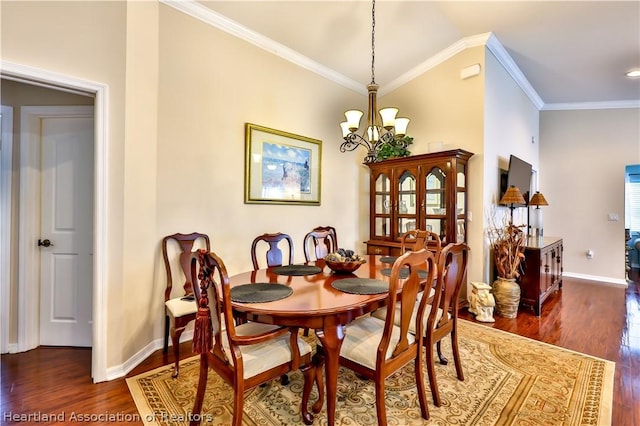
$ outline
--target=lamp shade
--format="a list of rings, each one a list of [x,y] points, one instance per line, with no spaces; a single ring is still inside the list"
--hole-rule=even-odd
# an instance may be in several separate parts
[[[407,118],[396,118],[395,123],[395,131],[396,135],[401,136],[407,135],[406,134],[408,125],[410,120]]]
[[[398,110],[397,108],[393,108],[385,108],[380,110],[379,112],[382,119],[382,125],[385,129],[389,130],[393,128],[395,124],[395,121]]]
[[[536,192],[532,197],[529,203],[529,205],[534,206],[547,206],[549,205],[543,194],[539,192]]]
[[[526,203],[523,196],[518,188],[512,185],[506,190],[506,191],[499,203],[503,205],[516,204],[524,204]]]

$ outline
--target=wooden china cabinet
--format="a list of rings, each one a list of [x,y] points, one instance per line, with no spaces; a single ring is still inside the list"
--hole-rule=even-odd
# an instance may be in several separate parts
[[[473,154],[461,149],[451,150],[399,158],[368,164],[370,168],[370,239],[366,241],[368,254],[400,255],[400,237],[406,232],[413,229],[429,230],[439,234],[443,246],[451,242],[466,242],[467,215],[468,161]]]

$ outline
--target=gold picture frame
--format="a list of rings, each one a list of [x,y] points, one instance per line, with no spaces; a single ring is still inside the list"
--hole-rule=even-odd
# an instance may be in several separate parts
[[[245,123],[245,204],[251,204],[320,205],[321,195],[321,167],[322,141],[250,123]]]

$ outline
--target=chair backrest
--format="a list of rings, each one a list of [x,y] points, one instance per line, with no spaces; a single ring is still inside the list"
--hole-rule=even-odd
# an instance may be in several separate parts
[[[252,243],[251,252],[251,256],[254,270],[258,270],[260,267],[257,257],[258,252],[257,249],[259,243],[263,242],[268,243],[269,247],[266,253],[266,257],[267,267],[278,266],[283,265],[283,251],[280,244],[284,245],[288,245],[287,249],[289,253],[288,260],[288,264],[293,264],[294,254],[294,247],[292,238],[287,234],[277,232],[279,233],[266,233],[255,238]]]
[[[330,226],[324,227],[317,227],[305,235],[303,243],[304,256],[307,262],[316,259],[323,259],[326,255],[337,251],[339,247],[337,241],[337,236],[335,228]]]
[[[184,295],[188,295],[193,293],[193,288],[190,271],[190,261],[191,255],[198,240],[202,240],[205,249],[210,252],[210,241],[208,235],[201,233],[194,232],[189,234],[178,233],[166,236],[162,239],[162,252],[167,278],[167,285],[165,291],[165,301],[170,300],[173,286],[173,277],[174,273],[172,269],[173,262],[169,255],[169,244],[173,241],[177,243],[179,247],[179,259],[180,269],[184,277],[185,281],[183,285]]]
[[[466,279],[469,248],[465,243],[450,243],[442,249],[438,262],[438,273],[434,296],[432,302],[432,306],[439,308],[431,310],[428,320],[428,329],[436,330],[442,329],[444,334],[450,331],[453,322],[457,321],[458,303],[458,299],[461,288]],[[438,314],[439,309],[442,314]]]
[[[416,344],[420,347],[422,342],[425,310],[428,303],[428,297],[420,297],[420,304],[416,303],[418,293],[422,290],[422,284],[424,280],[418,273],[426,267],[428,272],[427,282],[433,282],[436,272],[436,267],[433,252],[423,248],[416,251],[409,251],[397,258],[392,267],[390,278],[388,302],[386,306],[400,306],[400,309],[387,309],[383,337],[378,348],[378,360],[384,359],[390,344],[396,344],[393,354],[395,356],[406,350],[410,346],[407,338],[413,320],[416,328]],[[400,328],[400,337],[397,343],[391,341],[393,327],[397,324]],[[406,279],[401,279],[401,274],[406,267],[410,271]],[[394,317],[400,313],[400,319]]]
[[[442,249],[441,240],[438,234],[430,231],[415,229],[404,233],[401,238],[401,254],[408,250],[418,250],[422,248],[426,248],[433,252],[435,257],[435,261],[437,264],[439,255]]]
[[[226,332],[230,335],[235,336],[235,321],[233,317],[228,274],[224,263],[215,253],[202,250],[190,255],[190,274],[194,283],[194,293],[200,310],[203,306],[209,307],[212,334],[211,339],[208,343],[212,343],[211,354],[224,364],[230,362],[223,346],[222,333]],[[194,335],[194,349],[197,344],[205,345],[205,342],[197,342],[198,337]]]
[[[221,375],[231,371],[241,376],[242,371],[234,370],[241,367],[243,362],[239,346],[255,344],[266,341],[268,337],[277,335],[282,330],[288,332],[289,328],[283,327],[266,332],[252,335],[240,334],[236,333],[236,319],[233,312],[231,293],[231,288],[227,271],[222,259],[214,253],[203,250],[199,250],[190,256],[190,274],[194,283],[194,292],[200,310],[203,306],[209,308],[211,324],[211,336],[194,332],[193,343],[195,352],[206,346],[207,343],[213,343],[210,352],[213,357],[217,358],[215,367]],[[293,365],[297,367],[299,360],[299,347],[292,340],[294,356]],[[230,348],[228,352],[224,350],[222,333],[225,333]],[[223,378],[233,384],[233,380],[229,375]],[[206,343],[198,339],[205,337],[210,340]],[[229,357],[233,359],[232,364],[229,366]],[[199,312],[195,322],[198,321]]]

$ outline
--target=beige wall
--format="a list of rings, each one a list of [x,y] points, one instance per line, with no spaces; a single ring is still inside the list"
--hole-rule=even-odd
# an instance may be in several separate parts
[[[624,170],[626,165],[640,164],[640,109],[625,109],[556,111],[545,111],[541,112],[540,137],[540,188],[550,205],[543,210],[544,234],[564,237],[564,272],[573,275],[580,276],[612,278],[624,283]],[[608,220],[608,213],[618,213],[619,221]],[[593,259],[586,259],[586,252],[590,248],[594,253]]]
[[[440,142],[443,150],[460,148],[474,153],[469,162],[468,208],[473,220],[468,223],[468,242],[471,248],[470,263],[468,281],[480,281],[482,274],[482,181],[483,169],[482,158],[484,125],[483,120],[484,74],[485,48],[481,46],[468,49],[456,55],[413,80],[381,98],[379,106],[397,106],[402,115],[412,118],[407,133],[414,137],[414,143],[411,148],[412,154],[429,153],[429,143]],[[476,63],[481,64],[482,72],[477,76],[464,80],[460,79],[460,70]],[[368,215],[368,196],[362,195],[360,209]],[[363,173],[360,178],[368,184],[368,173]],[[360,232],[364,235],[368,234],[368,229],[361,228]]]
[[[539,166],[539,111],[491,52],[487,51],[485,68],[486,82],[484,104],[484,149],[481,154],[484,167],[482,178],[483,185],[482,193],[477,195],[482,197],[482,210],[476,217],[483,222],[485,230],[492,222],[500,224],[506,215],[510,215],[510,210],[506,207],[498,204],[501,194],[499,194],[499,169],[508,169],[509,159],[512,154],[532,165],[535,171]],[[485,239],[483,253],[483,282],[491,283],[494,278],[489,240]],[[514,209],[514,224],[519,225],[527,223],[526,208]]]
[[[337,150],[341,141],[339,123],[342,110],[348,105],[367,103],[365,98],[258,48],[167,7],[160,7],[160,33],[158,109],[157,182],[157,242],[164,235],[176,232],[204,232],[210,235],[213,249],[224,259],[230,275],[251,269],[250,250],[252,240],[263,233],[282,232],[290,234],[296,246],[295,262],[304,262],[302,243],[304,235],[315,226],[332,225],[337,228],[340,246],[347,248],[357,247],[363,238],[357,231],[358,217],[353,214],[358,198],[356,179],[358,154],[342,154]],[[245,151],[244,126],[248,122],[322,140],[321,206],[258,205],[244,204],[244,171]],[[161,336],[162,301],[158,297],[147,321],[154,321],[155,337]],[[160,295],[165,282],[160,265],[156,263],[152,294]]]
[[[45,70],[67,76],[108,85],[109,104],[107,130],[108,137],[107,144],[109,183],[107,223],[109,228],[108,267],[108,284],[107,333],[108,349],[105,362],[110,366],[122,364],[123,358],[120,329],[122,294],[124,286],[123,257],[123,224],[125,220],[123,199],[124,177],[124,162],[125,72],[126,2],[0,2],[1,12],[1,48],[2,60]]]

